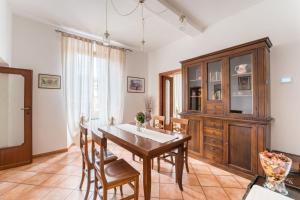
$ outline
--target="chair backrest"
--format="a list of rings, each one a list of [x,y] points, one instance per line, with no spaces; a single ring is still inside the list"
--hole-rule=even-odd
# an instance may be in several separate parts
[[[183,134],[188,135],[189,133],[188,134],[189,128],[189,120],[187,119],[172,118],[171,120],[172,126],[172,132],[182,133]]]
[[[92,161],[94,168],[95,171],[96,169],[96,173],[100,176],[100,181],[102,182],[102,186],[104,184],[107,184],[107,182],[104,170],[104,157],[106,145],[106,140],[102,137],[101,137],[92,131]]]
[[[161,129],[165,129],[165,116],[154,116],[152,117],[153,123],[153,127],[156,128]]]
[[[87,165],[90,165],[91,164],[91,160],[89,158],[89,153],[88,148],[89,150],[88,143],[88,130],[87,126],[81,123],[80,124],[80,147],[82,155],[83,158]]]

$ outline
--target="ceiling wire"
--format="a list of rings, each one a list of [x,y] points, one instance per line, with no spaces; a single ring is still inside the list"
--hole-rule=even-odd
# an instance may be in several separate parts
[[[135,12],[138,8],[140,4],[139,1],[137,4],[134,9],[126,13],[121,13],[117,8],[115,5],[114,0],[111,0],[112,6],[113,8],[117,13],[118,14],[122,16],[128,16]]]

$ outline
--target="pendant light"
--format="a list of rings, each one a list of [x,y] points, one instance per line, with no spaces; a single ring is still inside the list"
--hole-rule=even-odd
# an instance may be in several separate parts
[[[108,0],[106,0],[106,13],[105,11],[106,15],[105,14],[106,22],[106,30],[103,36],[103,45],[108,46],[110,45],[110,35],[108,31]]]
[[[144,0],[140,0],[139,2],[141,5],[141,13],[142,17],[141,15],[142,23],[142,34],[141,47],[141,51],[144,51],[145,49],[145,44],[146,42],[144,36],[145,21],[144,14]]]

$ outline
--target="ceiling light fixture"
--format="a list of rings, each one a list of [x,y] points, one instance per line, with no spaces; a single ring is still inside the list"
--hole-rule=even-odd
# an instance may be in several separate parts
[[[106,19],[105,18],[106,22],[106,30],[103,36],[103,45],[108,46],[110,45],[110,35],[108,31],[108,0],[106,0],[106,6],[105,4],[106,8],[106,10],[105,14],[106,13],[105,17]]]

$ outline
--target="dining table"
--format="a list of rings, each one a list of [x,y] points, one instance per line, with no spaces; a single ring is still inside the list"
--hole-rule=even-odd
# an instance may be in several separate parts
[[[177,152],[175,159],[175,165],[176,181],[181,191],[183,191],[182,180],[184,161],[184,146],[187,141],[191,140],[191,136],[179,133],[176,133],[166,130],[159,129],[147,126],[138,131],[133,124],[124,124],[120,125],[109,125],[98,128],[99,132],[95,135],[99,134],[99,137],[103,137],[105,141],[109,140],[132,153],[142,158],[143,166],[143,170],[144,200],[150,200],[151,196],[151,160],[163,154],[171,151],[176,150]]]

